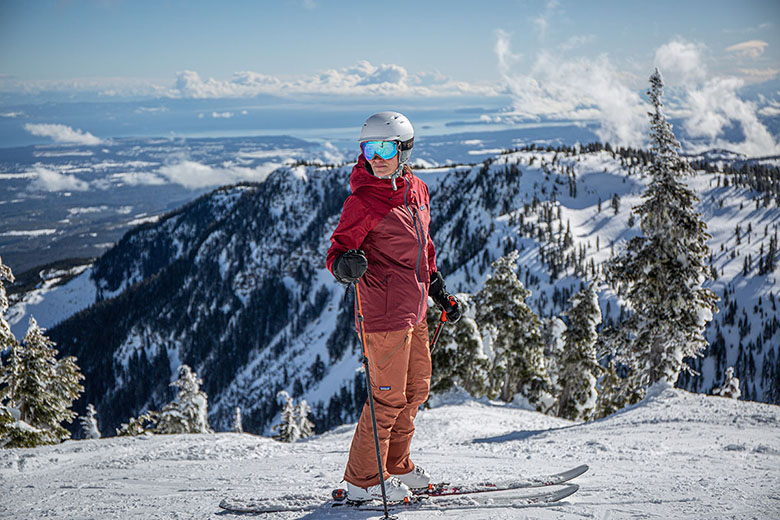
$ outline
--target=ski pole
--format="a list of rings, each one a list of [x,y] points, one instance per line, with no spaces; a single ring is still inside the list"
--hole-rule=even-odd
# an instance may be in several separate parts
[[[359,335],[362,343],[364,356],[363,361],[366,377],[367,391],[372,422],[377,461],[381,487],[385,519],[389,519],[383,466],[379,441],[375,409],[370,373],[368,351],[363,322],[362,308],[359,293],[359,281],[355,281],[354,285],[355,289],[355,304]]]
[[[439,336],[441,330],[443,325],[447,322],[447,313],[443,310],[441,315],[440,320],[430,344],[430,350],[431,356],[435,350],[435,346]],[[451,302],[457,303],[457,300],[453,296],[449,296]]]
[[[433,337],[431,341],[430,348],[431,356],[435,350],[435,346],[439,337],[440,333],[442,327],[447,321],[446,311],[442,311],[439,323],[436,328]]]

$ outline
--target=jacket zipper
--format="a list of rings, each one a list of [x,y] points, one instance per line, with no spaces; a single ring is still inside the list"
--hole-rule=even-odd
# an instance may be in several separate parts
[[[424,284],[421,279],[420,268],[420,263],[424,245],[427,240],[422,234],[422,224],[416,209],[413,213],[408,203],[408,194],[411,184],[409,180],[404,176],[403,178],[406,183],[406,189],[404,193],[404,202],[406,210],[412,218],[415,227],[415,231],[418,243],[418,254],[416,268],[416,276],[421,289],[421,299],[418,308],[418,317],[422,316],[422,311],[425,298],[425,293]]]

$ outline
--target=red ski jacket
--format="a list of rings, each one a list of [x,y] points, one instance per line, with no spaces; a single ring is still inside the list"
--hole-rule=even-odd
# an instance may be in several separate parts
[[[436,270],[434,246],[429,234],[430,215],[429,210],[429,194],[427,186],[405,165],[403,174],[396,179],[397,190],[393,190],[391,180],[377,178],[368,171],[366,158],[361,154],[350,176],[351,195],[345,201],[338,226],[331,237],[331,246],[328,251],[326,265],[332,274],[335,259],[347,250],[362,249],[367,257],[368,269],[360,281],[361,304],[366,332],[385,332],[411,327],[425,319],[430,276]]]

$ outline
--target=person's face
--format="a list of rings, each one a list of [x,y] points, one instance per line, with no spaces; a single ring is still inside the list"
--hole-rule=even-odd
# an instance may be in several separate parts
[[[397,169],[399,165],[399,159],[400,153],[395,153],[397,154],[388,160],[382,159],[377,153],[370,161],[374,174],[378,177],[383,178],[391,176]]]
[[[361,150],[365,158],[370,162],[374,175],[381,178],[389,177],[398,169],[400,158],[399,144],[395,141],[367,141],[361,143]],[[386,159],[381,156],[386,157],[393,153],[395,154]]]

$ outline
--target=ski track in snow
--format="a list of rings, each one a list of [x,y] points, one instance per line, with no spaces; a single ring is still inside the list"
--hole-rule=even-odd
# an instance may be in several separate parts
[[[593,423],[574,423],[512,406],[456,396],[440,399],[434,408],[419,413],[412,457],[437,479],[453,482],[508,479],[554,472],[586,462],[591,471],[573,481],[581,486],[579,492],[561,503],[515,510],[501,501],[477,510],[403,511],[396,514],[399,519],[454,518],[470,520],[524,518],[555,519],[689,518],[694,519],[772,519],[780,516],[780,407],[690,393],[676,389],[655,387],[646,401]],[[230,434],[159,436],[78,441],[33,449],[0,450],[0,519],[125,519],[129,518],[204,519],[262,518],[267,519],[381,519],[382,513],[323,509],[307,512],[254,515],[226,513],[217,507],[223,497],[305,500],[328,497],[341,478],[354,425],[346,425],[306,441],[287,445],[261,436]]]

